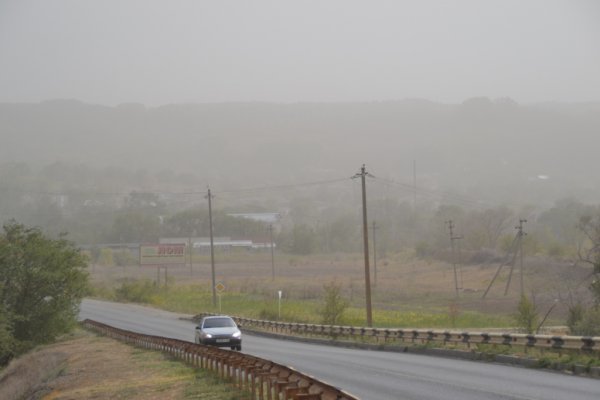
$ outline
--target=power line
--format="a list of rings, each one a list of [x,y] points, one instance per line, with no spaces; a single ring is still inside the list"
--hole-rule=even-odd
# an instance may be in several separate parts
[[[385,178],[376,178],[375,182],[385,186],[397,188],[412,194],[417,193],[423,196],[433,199],[442,199],[446,198],[455,202],[482,208],[498,206],[500,204],[494,204],[478,199],[445,191],[440,191],[418,187],[406,183],[400,182]],[[510,205],[517,206],[516,204],[512,204]]]
[[[139,191],[134,189],[126,192],[116,191],[101,192],[99,191],[45,191],[21,189],[12,187],[0,186],[3,191],[11,191],[15,193],[27,194],[43,196],[73,196],[77,195],[100,196],[128,196],[133,194],[138,195],[170,195],[174,196],[205,195],[205,191],[187,191],[141,190]],[[295,184],[276,185],[218,191],[219,194],[235,194],[247,192],[253,192],[296,188],[300,187],[315,186],[336,183],[344,181],[348,181],[348,178],[339,178],[329,180],[306,182]]]

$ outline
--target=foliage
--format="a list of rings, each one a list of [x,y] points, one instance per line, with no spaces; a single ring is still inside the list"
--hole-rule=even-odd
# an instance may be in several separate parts
[[[99,256],[97,259],[97,263],[101,265],[109,266],[113,266],[114,264],[113,253],[111,249],[109,248],[104,248],[99,251]]]
[[[0,237],[0,320],[0,361],[6,361],[16,354],[26,350],[36,344],[52,341],[55,337],[69,330],[76,321],[80,301],[87,291],[86,258],[69,242],[62,238],[55,240],[44,236],[38,228],[28,228],[14,222],[4,226],[4,232]],[[7,352],[7,343],[12,345]]]
[[[323,305],[319,312],[322,319],[322,323],[326,325],[334,325],[338,324],[344,312],[348,306],[348,302],[341,296],[341,286],[335,282],[331,282],[323,286],[325,294],[323,301]]]
[[[141,303],[151,303],[154,297],[159,291],[159,289],[153,281],[149,280],[137,280],[135,281],[125,282],[121,284],[121,286],[115,289],[115,299],[118,301],[125,301]]]
[[[425,258],[430,256],[434,253],[431,247],[427,242],[423,241],[420,241],[416,244],[415,248],[416,256],[420,258]]]
[[[12,330],[11,319],[6,310],[2,309],[0,313],[0,366],[5,365],[10,359],[12,357],[15,344],[14,342],[14,338],[12,334]]]
[[[593,273],[594,279],[589,287],[596,300],[596,305],[600,304],[600,216],[592,217],[587,216],[580,218],[579,227],[589,242],[589,247],[585,250],[580,252],[580,258],[593,266]]]
[[[585,311],[585,307],[579,302],[575,304],[568,307],[568,315],[566,323],[570,330],[571,334],[578,334],[574,332],[577,330],[576,326],[582,321]]]
[[[583,311],[580,318],[574,323],[571,329],[571,333],[575,335],[588,336],[600,336],[600,307],[596,306]]]
[[[158,216],[148,214],[136,209],[121,211],[115,218],[113,223],[111,240],[119,243],[134,242],[156,242],[160,235],[159,232],[160,225]]]
[[[448,316],[450,320],[451,324],[451,327],[454,328],[456,327],[456,321],[460,314],[460,309],[459,304],[455,301],[451,301],[449,305],[448,312]]]
[[[529,299],[525,294],[521,298],[517,308],[517,311],[514,317],[516,322],[517,326],[529,334],[533,334],[537,328],[539,317],[539,313],[536,307],[534,302]]]
[[[120,266],[126,266],[135,264],[137,265],[139,261],[136,257],[134,257],[130,251],[126,250],[119,250],[121,251],[117,251],[113,252],[113,258],[115,265]]]
[[[302,255],[310,254],[316,249],[317,243],[315,232],[308,225],[302,224],[296,224],[293,228],[288,236],[282,235],[284,242],[284,246],[291,254]]]

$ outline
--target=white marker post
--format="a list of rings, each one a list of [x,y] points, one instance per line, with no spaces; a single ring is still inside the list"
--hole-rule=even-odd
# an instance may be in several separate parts
[[[281,305],[282,291],[280,290],[278,290],[278,300],[279,298],[278,305],[278,319],[281,320]]]
[[[222,313],[221,298],[222,291],[223,292],[224,292],[226,288],[224,283],[220,281],[215,285],[215,287],[218,297],[219,313]]]

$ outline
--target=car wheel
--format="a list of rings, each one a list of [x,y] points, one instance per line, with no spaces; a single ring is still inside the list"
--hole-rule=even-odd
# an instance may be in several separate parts
[[[237,351],[241,351],[242,349],[241,343],[240,345],[236,346],[236,349]]]
[[[236,346],[231,346],[230,348],[231,350],[235,350],[236,348]]]

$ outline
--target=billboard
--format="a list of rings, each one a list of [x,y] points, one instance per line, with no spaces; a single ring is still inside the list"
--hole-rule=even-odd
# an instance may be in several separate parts
[[[158,265],[162,266],[171,265],[185,264],[186,261],[185,256],[185,248],[186,246],[183,242],[178,244],[140,244],[140,265]]]

